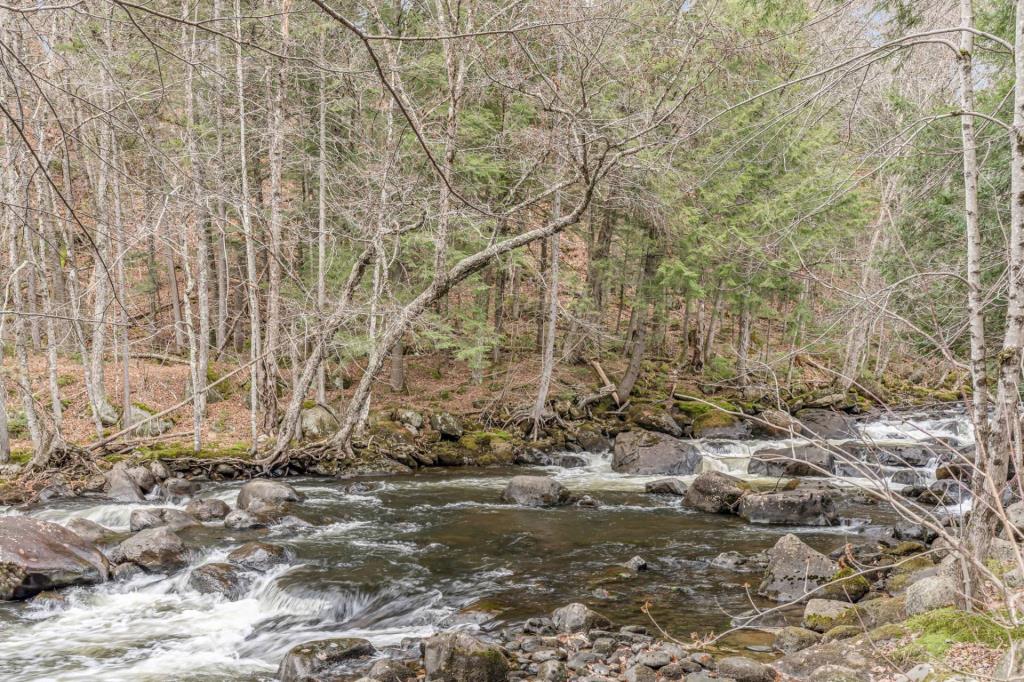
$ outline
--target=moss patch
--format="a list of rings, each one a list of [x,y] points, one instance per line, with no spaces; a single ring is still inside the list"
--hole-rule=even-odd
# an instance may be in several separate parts
[[[1002,648],[1008,646],[1012,640],[1024,639],[1024,626],[1008,628],[981,614],[969,613],[951,607],[947,607],[920,614],[905,621],[903,625],[909,630],[917,634],[916,638],[910,643],[901,648],[901,657],[910,660],[926,656],[941,657],[956,643],[974,643],[993,648]]]
[[[839,570],[832,578],[831,583],[822,589],[823,598],[840,600],[857,601],[870,591],[870,582],[862,575],[858,575],[851,569],[847,567]]]
[[[705,401],[689,400],[677,400],[675,403],[676,409],[694,419],[708,413],[721,413],[722,410],[734,412],[740,412],[739,408],[735,405],[725,400],[709,400]]]
[[[137,450],[142,459],[148,460],[171,459],[186,457],[202,459],[219,459],[224,458],[251,459],[249,444],[239,443],[209,446],[202,449],[198,454],[193,452],[191,443],[157,443],[141,447]],[[108,461],[114,461],[111,456],[107,456]]]

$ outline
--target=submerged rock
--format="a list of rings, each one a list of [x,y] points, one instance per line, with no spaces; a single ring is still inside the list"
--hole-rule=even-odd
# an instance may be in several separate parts
[[[604,629],[611,626],[610,620],[601,614],[580,603],[573,603],[555,610],[552,614],[552,621],[557,632],[568,633],[586,632],[593,629]]]
[[[279,666],[277,675],[280,682],[317,682],[328,679],[334,679],[333,673],[341,664],[351,660],[365,658],[373,655],[377,651],[368,640],[356,638],[336,638],[313,641],[295,646],[285,655]]]
[[[690,508],[709,513],[733,513],[740,500],[749,490],[748,485],[739,479],[720,472],[707,472],[699,475],[686,490],[683,504]]]
[[[779,602],[797,601],[805,597],[807,593],[829,582],[838,571],[838,565],[826,556],[808,546],[793,534],[788,534],[783,537],[768,551],[769,563],[757,592],[761,595]]]
[[[647,475],[691,475],[699,469],[703,458],[700,451],[692,444],[662,433],[636,429],[618,434],[615,440],[612,467],[614,471],[621,473]]]
[[[541,476],[515,476],[510,481],[502,494],[502,501],[525,506],[536,507],[558,506],[571,504],[573,500],[572,496],[566,488],[553,479]]]
[[[135,564],[150,572],[171,572],[187,566],[187,555],[185,547],[180,538],[166,526],[142,530],[118,545],[111,554],[111,559],[117,563],[128,562]]]
[[[498,646],[481,641],[463,632],[452,632],[433,636],[423,641],[424,661],[427,682],[507,682],[510,665],[503,650]]]
[[[679,496],[684,496],[688,487],[678,479],[672,478],[667,478],[649,482],[645,484],[645,492],[653,494],[667,494]]]
[[[264,509],[253,509],[263,504],[268,504],[272,506],[278,506],[288,502],[300,501],[302,497],[292,486],[282,482],[262,479],[247,481],[241,488],[237,500],[237,506],[239,510],[256,511],[264,511]]]
[[[193,589],[203,594],[219,594],[230,600],[236,600],[242,597],[252,582],[251,578],[245,575],[242,568],[228,563],[210,563],[194,568],[189,577],[188,584]]]
[[[198,525],[197,519],[185,512],[171,508],[145,508],[132,510],[130,517],[130,528],[133,533],[150,528],[165,526],[175,531]]]
[[[249,542],[239,547],[227,555],[228,562],[239,565],[247,569],[263,572],[275,566],[287,563],[290,558],[290,552],[282,546],[264,542]]]
[[[107,559],[92,543],[60,525],[24,516],[2,516],[0,520],[0,600],[25,599],[46,590],[75,585],[87,585],[103,582],[110,577],[110,569]]]
[[[774,493],[754,493],[743,496],[739,503],[738,512],[741,517],[752,523],[778,525],[821,526],[831,526],[836,524],[838,519],[833,499],[827,492],[794,490]]]

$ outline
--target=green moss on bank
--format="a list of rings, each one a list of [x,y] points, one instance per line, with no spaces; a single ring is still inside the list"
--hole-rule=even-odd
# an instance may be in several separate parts
[[[941,657],[956,643],[972,643],[979,644],[992,648],[1005,648],[1014,640],[1024,639],[1024,626],[1009,628],[982,614],[965,612],[952,607],[948,607],[927,612],[910,618],[903,623],[904,627],[917,634],[914,640],[900,649],[897,653],[907,661],[929,656]]]

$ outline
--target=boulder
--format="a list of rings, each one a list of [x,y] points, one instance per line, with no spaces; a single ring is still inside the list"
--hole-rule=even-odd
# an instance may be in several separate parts
[[[653,669],[641,664],[636,664],[627,669],[624,674],[622,679],[626,682],[656,682],[657,678],[657,674]]]
[[[111,559],[117,563],[129,562],[135,564],[149,572],[172,572],[187,565],[186,549],[180,538],[166,526],[144,529],[124,541],[111,552]]]
[[[758,590],[760,595],[779,602],[797,601],[802,599],[811,591],[829,582],[838,571],[838,565],[826,556],[808,546],[793,534],[786,534],[768,551],[769,562]]]
[[[850,419],[844,414],[830,410],[808,408],[797,411],[795,416],[802,426],[806,436],[826,439],[844,439],[856,437],[856,432]]]
[[[750,420],[752,424],[752,430],[755,435],[764,435],[772,437],[794,437],[802,434],[803,428],[801,423],[787,412],[776,409],[770,408],[763,411]]]
[[[80,517],[74,517],[65,524],[66,528],[88,542],[95,543],[100,543],[105,541],[114,536],[116,532],[90,520]]]
[[[120,418],[120,416],[116,408],[104,399],[102,399],[97,409],[99,420],[103,426],[108,427],[116,425]]]
[[[419,430],[423,428],[425,422],[421,413],[410,409],[395,409],[392,414],[392,420],[400,424]]]
[[[168,478],[161,484],[161,488],[164,498],[174,502],[180,502],[192,497],[198,491],[198,486],[193,482],[184,478]]]
[[[239,530],[246,530],[256,528],[262,528],[267,526],[267,521],[246,510],[239,509],[230,512],[224,519],[224,526],[226,529]]]
[[[687,489],[682,503],[690,508],[709,513],[733,513],[742,497],[749,492],[749,487],[741,480],[720,472],[707,472],[699,475]]]
[[[174,423],[168,420],[153,418],[155,413],[137,405],[131,405],[128,410],[129,423],[134,426],[131,433],[142,438],[151,438],[162,434],[173,428]]]
[[[125,472],[143,493],[150,493],[157,484],[157,482],[150,469],[144,466],[129,467]]]
[[[1008,525],[1016,529],[1016,537],[1019,539],[1024,536],[1024,502],[1017,501],[1007,506],[1005,511],[1008,523]],[[1007,537],[1009,537],[1009,528],[1008,531]]]
[[[273,506],[281,506],[288,502],[300,501],[302,497],[293,487],[283,482],[259,479],[246,482],[240,489],[236,504],[239,510],[256,511],[255,507],[262,503],[268,503]]]
[[[718,668],[719,678],[730,678],[738,682],[774,682],[776,676],[772,668],[760,662],[740,656],[729,656],[718,661]]]
[[[214,498],[194,499],[186,506],[185,512],[191,515],[200,521],[210,521],[223,519],[231,512],[230,507],[222,500]]]
[[[749,437],[751,433],[751,427],[749,423],[740,419],[736,416],[720,409],[711,409],[695,417],[691,428],[692,436],[696,438],[709,438],[742,439]]]
[[[168,467],[162,462],[158,460],[150,461],[149,467],[151,473],[157,482],[162,482],[170,477],[171,473]]]
[[[242,598],[252,582],[251,578],[245,575],[244,570],[240,567],[232,564],[219,562],[205,564],[192,570],[188,580],[188,585],[193,589],[202,594],[219,594],[232,601]]]
[[[409,666],[402,662],[392,659],[382,659],[375,662],[368,672],[368,677],[376,682],[405,682],[416,679],[416,674]]]
[[[116,500],[126,502],[141,502],[144,498],[143,494],[137,483],[128,473],[128,466],[123,462],[118,462],[106,474],[106,481],[104,487],[104,493],[109,497]]]
[[[130,517],[130,531],[136,532],[150,528],[165,526],[174,531],[181,530],[188,527],[199,525],[197,519],[185,512],[171,508],[141,508],[132,511]]]
[[[690,475],[697,472],[701,466],[702,456],[699,450],[693,445],[666,434],[636,429],[618,434],[615,439],[612,469],[618,473],[649,475]]]
[[[110,569],[107,559],[92,543],[60,525],[24,516],[1,516],[0,521],[0,600],[25,599],[41,592],[67,586],[96,584],[109,579]]]
[[[803,445],[790,448],[777,448],[758,450],[752,456],[748,466],[748,474],[772,477],[817,476],[826,476],[832,472],[833,460],[832,454],[823,448],[811,445]]]
[[[959,591],[954,579],[946,575],[933,575],[914,582],[907,588],[905,597],[906,614],[912,616],[935,609],[955,605]]]
[[[536,507],[545,507],[566,505],[572,503],[573,497],[567,489],[555,480],[544,476],[515,476],[510,481],[502,494],[502,501],[525,506]]]
[[[674,478],[666,478],[645,483],[645,492],[653,494],[666,494],[680,496],[684,496],[688,487],[678,479]]]
[[[249,570],[264,572],[278,565],[287,563],[291,557],[290,552],[282,546],[264,542],[249,542],[237,548],[227,555],[227,559],[230,563],[239,565]]]
[[[802,622],[802,627],[821,633],[826,632],[834,627],[837,621],[847,610],[854,608],[852,604],[846,601],[827,599],[813,598],[808,601],[805,607]]]
[[[832,496],[825,491],[811,491],[794,490],[771,493],[753,493],[743,496],[739,501],[738,514],[751,523],[778,525],[818,526],[831,526],[836,524],[838,519]]]
[[[917,498],[920,503],[946,506],[959,504],[970,497],[970,492],[964,483],[954,479],[936,480],[924,491]]]
[[[326,407],[318,404],[300,411],[300,422],[301,434],[304,439],[315,440],[323,439],[337,432],[340,427],[340,422],[334,413]]]
[[[729,551],[721,553],[711,560],[711,566],[725,570],[740,571],[756,571],[763,572],[767,566],[769,561],[768,555],[762,552],[751,555],[744,555],[736,551]]]
[[[603,453],[612,450],[612,442],[603,434],[593,429],[585,428],[581,428],[576,434],[576,440],[580,447],[585,451],[595,453]]]
[[[630,420],[636,425],[646,430],[664,433],[677,438],[683,437],[683,431],[672,416],[664,409],[655,405],[647,404],[638,404],[631,408],[628,415]]]
[[[423,643],[423,660],[427,682],[506,682],[511,666],[503,650],[498,646],[481,641],[464,632],[449,632],[427,638]]]
[[[791,626],[787,626],[778,630],[775,634],[775,638],[773,644],[773,648],[786,654],[796,652],[818,643],[821,639],[821,635],[807,628]]]
[[[285,656],[279,665],[277,676],[281,682],[319,682],[323,680],[336,679],[334,672],[340,665],[348,661],[367,658],[377,652],[368,640],[355,638],[336,638],[313,641],[295,646]]]
[[[451,440],[459,440],[464,434],[464,429],[460,420],[456,417],[446,412],[432,414],[429,421],[432,429],[440,434],[442,439]]]
[[[555,610],[552,614],[552,621],[558,632],[565,633],[587,632],[593,629],[604,629],[611,626],[611,622],[604,616],[581,603],[573,603]]]

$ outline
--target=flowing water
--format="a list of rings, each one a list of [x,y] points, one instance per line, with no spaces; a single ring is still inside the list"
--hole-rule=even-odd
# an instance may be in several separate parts
[[[750,553],[769,548],[785,532],[795,532],[813,546],[827,552],[866,528],[852,524],[827,529],[750,526],[737,517],[701,514],[681,507],[677,498],[644,494],[643,483],[660,477],[626,476],[611,471],[609,455],[586,454],[587,466],[579,468],[535,467],[535,471],[556,477],[572,491],[589,494],[603,504],[595,508],[530,509],[500,503],[500,493],[510,477],[525,469],[434,469],[411,475],[364,479],[367,490],[351,491],[348,481],[307,478],[288,481],[305,495],[295,514],[311,525],[229,532],[213,524],[181,533],[194,552],[192,566],[219,560],[244,541],[260,539],[285,545],[295,553],[291,563],[258,577],[243,599],[233,601],[196,593],[187,586],[188,569],[172,576],[146,575],[126,581],[64,591],[65,603],[0,603],[0,680],[270,680],[287,649],[303,641],[338,636],[366,637],[379,647],[413,647],[415,639],[452,626],[490,628],[536,616],[572,601],[583,601],[621,623],[649,623],[640,610],[646,602],[659,625],[678,637],[719,628],[758,601],[744,586],[755,588],[760,576],[715,568],[710,561],[723,550]],[[922,415],[909,422],[893,418],[863,425],[862,436],[877,441],[914,441],[941,435],[969,443],[970,433],[961,415]],[[79,498],[24,512],[60,523],[79,515],[125,533],[133,505]],[[743,475],[751,452],[781,441],[704,441],[705,468]],[[895,517],[879,508],[845,502],[839,509],[845,517],[870,518],[873,525],[893,524]],[[239,484],[211,484],[201,493],[233,503]],[[621,565],[636,554],[648,560],[649,570],[633,574]]]

